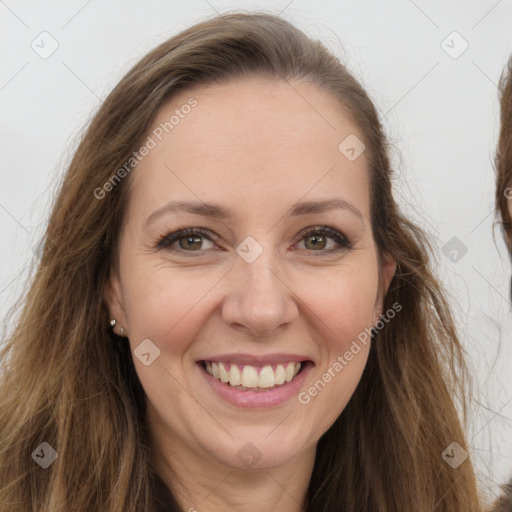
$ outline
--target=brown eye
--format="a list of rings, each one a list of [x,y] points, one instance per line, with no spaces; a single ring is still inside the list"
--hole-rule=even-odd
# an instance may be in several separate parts
[[[327,226],[311,228],[305,233],[300,241],[304,241],[305,248],[310,252],[314,252],[329,253],[353,248],[352,246],[345,236],[341,233]],[[329,241],[333,241],[334,243],[329,243]]]
[[[203,229],[195,228],[188,228],[190,229],[180,230],[166,235],[161,238],[157,244],[157,247],[161,249],[167,249],[175,251],[194,252],[201,252],[201,249],[205,249],[204,245],[206,241],[213,245],[213,242]],[[178,243],[178,247],[175,246],[176,242]],[[205,247],[209,249],[213,247]]]
[[[200,236],[194,235],[195,236],[191,236],[180,238],[178,240],[178,245],[183,249],[200,249],[202,244],[202,239]]]
[[[309,235],[304,238],[306,247],[309,249],[325,249],[327,245],[327,237],[323,235],[319,235],[318,234],[314,235]],[[312,242],[308,246],[308,241]]]

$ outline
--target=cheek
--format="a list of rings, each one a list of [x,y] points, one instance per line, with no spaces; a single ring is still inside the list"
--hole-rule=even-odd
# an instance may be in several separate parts
[[[321,358],[320,367],[299,397],[299,401],[304,404],[311,404],[320,420],[320,432],[328,428],[346,406],[354,392],[360,380],[367,362],[371,342],[370,331],[373,324],[378,285],[378,274],[376,268],[367,267],[360,270],[352,268],[350,272],[343,272],[338,279],[327,281],[317,280],[318,287],[314,288],[305,283],[303,296],[307,298],[307,309],[311,312],[310,316],[316,318],[317,343]]]
[[[147,267],[134,262],[126,266],[128,278],[125,283],[125,303],[131,342],[135,346],[148,337],[164,351],[181,352],[196,338],[204,324],[206,316],[212,314],[216,294],[214,288],[218,285],[219,292],[223,287],[222,280],[225,270],[192,268],[173,270],[159,266]],[[327,269],[323,272],[293,272],[288,275],[290,286],[294,293],[286,300],[296,300],[303,305],[303,322],[313,324],[313,331],[319,333],[320,352],[343,351],[359,333],[372,324],[376,297],[378,276],[376,266],[369,261],[364,265],[349,265],[341,269]],[[224,295],[229,294],[229,290],[224,290]],[[221,302],[217,307],[222,308]]]
[[[201,323],[198,317],[201,313],[201,306],[208,301],[207,297],[212,288],[218,280],[217,273],[186,271],[182,270],[173,272],[168,269],[156,267],[143,272],[136,272],[135,268],[126,286],[126,295],[125,299],[127,316],[129,320],[130,341],[135,345],[144,339],[149,338],[162,350],[176,352],[182,351],[190,344],[201,327]]]
[[[357,268],[353,267],[325,278],[317,277],[314,281],[310,278],[302,279],[300,298],[306,306],[306,313],[308,309],[318,320],[317,324],[321,329],[324,348],[330,351],[341,351],[365,329],[372,326],[374,318],[378,287],[378,274],[376,268],[368,267]]]

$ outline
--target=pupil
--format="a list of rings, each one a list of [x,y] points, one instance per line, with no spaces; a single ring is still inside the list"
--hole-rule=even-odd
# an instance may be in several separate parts
[[[201,238],[197,236],[188,236],[190,237],[186,237],[186,243],[188,248],[199,248],[201,244]],[[193,247],[194,243],[198,245],[198,247]],[[189,245],[189,241],[191,244],[193,245]],[[180,240],[184,240],[183,238]],[[182,248],[184,248],[183,245]]]
[[[315,247],[321,246],[323,241],[324,243],[325,241],[325,240],[323,236],[313,235],[308,238],[311,240],[313,240],[313,244],[311,244]],[[320,243],[319,241],[320,239]]]

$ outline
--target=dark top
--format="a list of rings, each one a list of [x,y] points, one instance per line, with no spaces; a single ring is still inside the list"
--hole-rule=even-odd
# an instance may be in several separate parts
[[[504,494],[496,504],[492,511],[493,512],[512,512],[512,479],[510,482],[503,486]]]
[[[153,483],[155,506],[154,512],[182,512],[182,510],[167,486],[159,476],[153,475],[152,477]]]

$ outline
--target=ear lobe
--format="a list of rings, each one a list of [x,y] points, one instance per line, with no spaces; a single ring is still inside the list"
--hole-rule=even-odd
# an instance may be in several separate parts
[[[126,316],[122,299],[121,284],[117,276],[111,275],[106,282],[103,293],[103,298],[108,311],[110,319],[115,319],[120,325],[125,326],[127,325],[126,320]]]
[[[384,254],[382,258],[382,266],[380,272],[380,286],[374,312],[373,324],[375,324],[383,314],[384,300],[385,297],[388,292],[390,284],[395,274],[397,265],[395,259],[389,254]]]
[[[396,272],[396,268],[397,266],[396,261],[390,254],[386,254],[383,256],[382,275],[382,295],[384,298],[389,289],[390,284]]]

